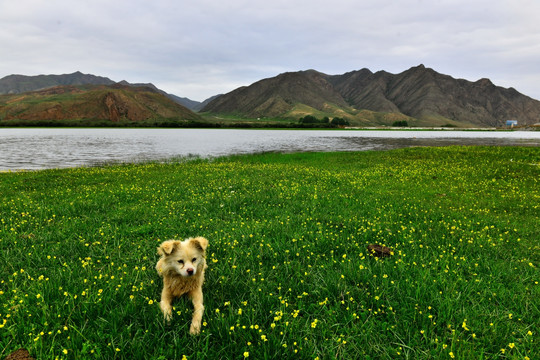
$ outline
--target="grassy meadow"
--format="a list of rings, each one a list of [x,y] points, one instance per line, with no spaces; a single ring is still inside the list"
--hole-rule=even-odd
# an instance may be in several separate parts
[[[376,152],[284,154],[268,154],[214,159],[0,174],[0,360],[18,348],[27,348],[35,359],[285,359],[540,359],[540,299],[540,148],[500,147],[450,147],[442,148],[415,148]],[[176,302],[171,325],[164,324],[159,306],[161,280],[154,268],[157,261],[156,247],[164,240],[200,235],[209,238],[202,333],[198,336],[188,335],[193,305],[184,297]],[[384,244],[394,249],[394,255],[380,260],[367,254],[367,244]]]

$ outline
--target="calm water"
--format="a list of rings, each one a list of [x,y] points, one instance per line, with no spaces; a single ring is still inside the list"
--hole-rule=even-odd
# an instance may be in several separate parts
[[[381,150],[414,146],[480,145],[507,145],[540,146],[540,132],[448,131],[333,131],[287,130],[233,130],[211,129],[119,129],[37,128],[27,129],[12,128],[4,129],[0,128],[0,170],[28,170],[85,166],[90,166],[114,162],[129,162],[149,160],[159,160],[177,157],[212,157],[225,155],[267,152],[332,151]]]

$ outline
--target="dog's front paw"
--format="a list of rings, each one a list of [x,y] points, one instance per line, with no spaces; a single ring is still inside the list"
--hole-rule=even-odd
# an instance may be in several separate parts
[[[200,333],[200,323],[192,323],[190,327],[190,334],[195,335],[201,334]]]
[[[164,320],[168,325],[171,322],[172,318],[172,313],[170,312],[168,313],[164,313]]]
[[[164,320],[169,324],[172,319],[172,308],[166,303],[161,301],[160,306],[164,316]]]

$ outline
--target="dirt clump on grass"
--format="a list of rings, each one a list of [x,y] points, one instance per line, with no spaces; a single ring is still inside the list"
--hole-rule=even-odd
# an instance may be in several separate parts
[[[388,257],[394,254],[391,248],[382,245],[376,244],[369,244],[367,248],[369,254],[376,257]]]
[[[30,354],[28,350],[21,348],[8,355],[5,359],[6,360],[35,360]]]

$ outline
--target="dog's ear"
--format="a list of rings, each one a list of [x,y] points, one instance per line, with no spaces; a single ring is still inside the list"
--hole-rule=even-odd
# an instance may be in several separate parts
[[[157,250],[158,254],[162,256],[170,255],[176,248],[178,242],[174,240],[169,240],[164,242],[157,248]]]
[[[198,237],[190,239],[190,244],[196,248],[204,253],[208,245],[208,241],[206,238],[202,237]]]

